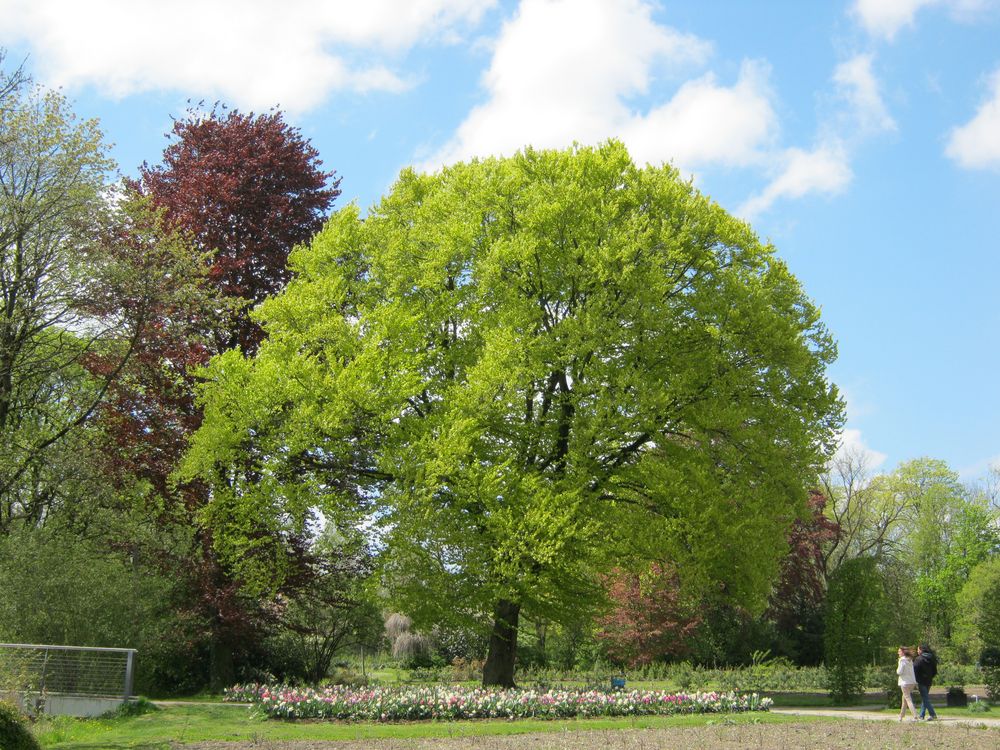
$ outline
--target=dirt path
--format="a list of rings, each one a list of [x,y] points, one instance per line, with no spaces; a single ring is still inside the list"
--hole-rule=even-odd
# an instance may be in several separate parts
[[[727,724],[724,719],[713,725],[700,727],[675,727],[639,730],[574,731],[503,736],[398,740],[371,740],[332,742],[259,740],[235,743],[217,742],[177,745],[176,750],[544,750],[773,750],[828,750],[832,748],[849,748],[853,750],[882,750],[886,748],[916,750],[996,750],[1000,745],[1000,730],[982,728],[955,721],[931,723],[902,723],[851,716],[852,721],[790,723],[782,724]]]
[[[893,712],[883,711],[869,711],[862,708],[832,709],[784,708],[772,708],[770,712],[776,714],[803,716],[819,716],[857,719],[871,721],[886,721],[899,723],[898,715]],[[979,718],[973,715],[966,717],[942,717],[929,724],[945,726],[967,726],[993,728],[1000,728],[1000,718],[990,717]],[[912,724],[911,719],[906,719],[902,724]],[[917,722],[925,725],[929,722]]]

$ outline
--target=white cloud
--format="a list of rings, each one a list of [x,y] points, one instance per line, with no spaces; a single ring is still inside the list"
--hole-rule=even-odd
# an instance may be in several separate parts
[[[946,148],[946,154],[961,166],[968,169],[1000,169],[1000,68],[991,75],[991,89],[990,98],[981,105],[971,121],[951,131]]]
[[[782,167],[779,173],[761,192],[747,200],[736,212],[745,218],[751,219],[770,208],[775,201],[782,198],[798,198],[810,193],[818,192],[830,195],[841,192],[849,183],[852,177],[846,150],[838,141],[829,141],[810,151],[794,148],[787,149],[781,157]]]
[[[650,5],[639,0],[523,0],[516,15],[504,27],[494,46],[493,60],[483,80],[489,99],[471,111],[450,141],[422,166],[429,169],[476,156],[510,154],[528,144],[540,148],[563,148],[575,141],[591,144],[614,136],[622,139],[639,162],[673,161],[686,170],[710,164],[743,166],[761,161],[777,130],[766,65],[745,61],[734,85],[721,85],[711,73],[685,83],[669,101],[638,112],[627,103],[630,96],[647,92],[655,71],[702,64],[710,52],[709,43],[652,21]]]
[[[896,129],[896,123],[890,115],[881,96],[879,84],[872,70],[873,55],[869,54],[860,54],[836,66],[833,79],[842,97],[848,101],[851,109],[850,116],[862,132],[868,133],[884,131],[892,131]]]
[[[831,77],[838,95],[847,105],[821,128],[817,146],[811,150],[790,148],[771,159],[777,165],[773,179],[764,189],[744,202],[737,213],[747,219],[752,219],[771,208],[778,199],[799,198],[812,193],[832,195],[842,192],[852,180],[850,161],[852,152],[866,138],[880,132],[896,130],[896,124],[882,100],[879,83],[872,70],[873,55],[860,54],[837,65]]]
[[[321,103],[332,90],[399,91],[410,83],[381,58],[396,55],[427,39],[449,40],[456,26],[476,23],[497,0],[340,0],[336,2],[245,0],[89,0],[85,3],[56,0],[0,0],[0,42],[29,41],[41,66],[39,76],[52,86],[94,85],[116,98],[149,90],[175,89],[197,96],[221,96],[237,106],[260,109],[279,104],[292,111],[304,111]]]
[[[762,147],[770,143],[778,131],[776,116],[771,106],[767,67],[759,63],[745,61],[736,84],[731,87],[719,86],[713,74],[685,83],[669,102],[653,109],[645,115],[635,116],[621,126],[619,133],[629,147],[633,157],[640,161],[655,162],[672,160],[685,170],[712,163],[741,166],[759,163],[764,157]]]
[[[918,11],[924,7],[937,6],[946,7],[953,18],[960,20],[971,20],[988,7],[993,4],[994,0],[856,0],[851,11],[869,33],[891,41],[899,30],[905,26],[911,26]]]
[[[861,460],[867,471],[876,471],[887,460],[887,454],[873,449],[866,444],[859,429],[847,428],[842,432],[839,446],[833,458],[833,462],[850,457]]]

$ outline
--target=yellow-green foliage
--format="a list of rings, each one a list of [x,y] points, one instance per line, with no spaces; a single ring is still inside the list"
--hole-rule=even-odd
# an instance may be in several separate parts
[[[390,193],[362,220],[353,205],[338,212],[309,247],[298,248],[290,260],[295,275],[283,293],[265,302],[256,314],[270,335],[253,360],[231,351],[211,362],[202,394],[205,416],[183,471],[211,482],[214,500],[207,512],[221,556],[247,579],[271,586],[280,572],[256,529],[296,530],[312,504],[343,526],[369,513],[383,525],[383,591],[419,625],[445,617],[473,622],[502,599],[517,604],[524,615],[567,622],[600,602],[599,572],[643,559],[672,559],[686,587],[719,592],[750,608],[761,608],[785,545],[787,525],[804,509],[806,487],[822,464],[841,422],[841,403],[824,373],[836,350],[813,305],[771,247],[667,167],[636,167],[622,143],[610,142],[595,148],[538,151],[456,165],[433,175],[404,170]]]

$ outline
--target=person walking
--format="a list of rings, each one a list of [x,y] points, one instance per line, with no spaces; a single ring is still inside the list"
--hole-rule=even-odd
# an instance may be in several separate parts
[[[914,721],[918,721],[918,715],[912,699],[912,691],[917,683],[912,662],[913,650],[908,647],[903,646],[898,649],[899,659],[897,668],[898,684],[902,693],[902,699],[899,720],[902,721],[907,707],[909,707]]]
[[[920,719],[936,720],[937,716],[934,708],[930,701],[929,692],[937,672],[937,657],[927,643],[918,645],[917,656],[913,663],[914,672],[921,699]]]

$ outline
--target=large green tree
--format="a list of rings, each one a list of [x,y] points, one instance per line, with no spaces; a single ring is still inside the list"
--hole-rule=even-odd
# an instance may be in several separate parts
[[[20,71],[5,76],[0,70],[0,534],[18,519],[37,524],[51,508],[51,497],[59,477],[52,477],[53,458],[95,413],[149,326],[152,307],[173,303],[187,293],[188,279],[198,274],[199,260],[183,250],[181,240],[164,230],[157,214],[133,194],[121,194],[113,201],[108,177],[113,167],[96,120],[79,120],[62,94],[33,86]]]
[[[212,482],[213,500],[208,509],[221,555],[248,574],[280,571],[259,527],[294,530],[316,503],[342,525],[369,513],[380,524],[386,588],[418,624],[447,617],[492,622],[484,683],[512,685],[519,617],[570,620],[601,599],[598,572],[644,560],[670,560],[686,587],[714,591],[757,609],[763,606],[793,519],[805,512],[806,484],[815,478],[842,418],[840,401],[824,374],[835,350],[815,308],[771,247],[667,167],[637,168],[620,142],[596,147],[534,152],[449,167],[434,175],[404,171],[389,195],[363,220],[355,206],[337,212],[311,246],[292,255],[293,279],[283,293],[265,302],[256,315],[269,335],[252,360],[233,350],[213,359],[203,394],[205,422],[195,437],[184,471]]]

